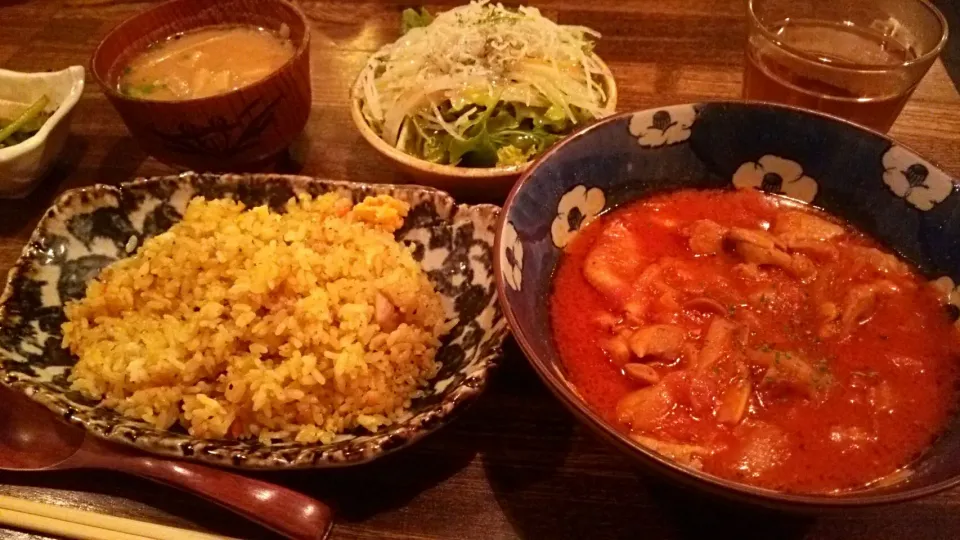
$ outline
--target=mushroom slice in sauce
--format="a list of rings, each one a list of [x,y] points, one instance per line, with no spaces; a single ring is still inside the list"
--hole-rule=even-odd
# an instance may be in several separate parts
[[[654,368],[648,365],[640,363],[628,363],[623,366],[624,373],[633,380],[640,383],[652,385],[657,384],[660,380],[659,374],[657,372]]]
[[[715,318],[710,324],[704,338],[704,345],[700,351],[697,361],[696,369],[701,372],[705,371],[710,368],[724,356],[731,351],[734,343],[733,339],[739,325],[727,319],[721,318]]]
[[[753,385],[749,379],[745,377],[735,382],[732,386],[725,391],[716,412],[716,417],[717,421],[724,424],[733,425],[739,424],[743,419],[748,407]]]
[[[694,310],[709,313],[713,313],[723,315],[728,313],[728,308],[724,306],[715,300],[707,297],[697,297],[688,301],[683,304],[683,308],[687,310]]]

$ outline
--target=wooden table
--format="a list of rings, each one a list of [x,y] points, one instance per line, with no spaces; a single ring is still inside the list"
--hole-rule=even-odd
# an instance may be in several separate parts
[[[304,472],[264,476],[330,502],[339,514],[335,538],[698,538],[702,537],[827,538],[960,538],[960,489],[897,507],[813,518],[783,516],[705,501],[640,475],[630,463],[584,430],[545,389],[512,342],[487,394],[458,421],[409,450],[356,470]],[[717,98],[736,98],[740,93],[744,11],[742,0],[540,0],[541,10],[561,22],[588,25],[604,33],[596,51],[608,62],[619,82],[621,110]],[[313,111],[306,133],[309,148],[301,172],[319,177],[377,182],[402,181],[399,172],[364,143],[351,124],[347,106],[348,88],[368,54],[398,36],[399,11],[411,2],[331,2],[301,1],[313,25]],[[171,171],[141,152],[92,80],[75,110],[73,132],[59,166],[30,197],[21,201],[0,201],[0,269],[10,268],[44,209],[65,189],[96,183],[119,183],[140,175],[164,174]],[[246,538],[270,538],[267,534],[215,506],[174,490],[105,471],[43,474],[0,474],[0,493]],[[87,62],[96,44],[119,21],[147,7],[146,3],[124,0],[10,1],[0,2],[0,67],[26,71],[56,69]],[[890,133],[960,178],[960,96],[939,61],[921,84]],[[34,538],[25,532],[0,530],[0,538]]]

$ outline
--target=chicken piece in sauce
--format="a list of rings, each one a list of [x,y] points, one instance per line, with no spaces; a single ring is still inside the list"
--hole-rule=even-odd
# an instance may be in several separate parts
[[[630,296],[632,277],[636,275],[641,263],[639,246],[633,232],[619,222],[614,222],[603,230],[594,247],[583,263],[583,275],[595,290],[610,300],[612,304],[622,307]]]

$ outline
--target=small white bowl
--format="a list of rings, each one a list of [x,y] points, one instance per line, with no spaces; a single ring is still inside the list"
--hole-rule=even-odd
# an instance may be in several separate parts
[[[81,96],[84,86],[84,67],[72,66],[62,71],[45,73],[23,73],[0,69],[0,99],[32,104],[44,94],[51,100],[44,111],[53,113],[36,134],[23,142],[0,150],[0,198],[22,198],[29,194],[36,186],[39,180],[48,170],[63,148],[68,135],[71,112]]]

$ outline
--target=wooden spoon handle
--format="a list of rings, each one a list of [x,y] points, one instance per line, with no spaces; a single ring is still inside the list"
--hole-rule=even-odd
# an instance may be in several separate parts
[[[118,470],[192,492],[245,517],[289,538],[299,540],[323,540],[328,534],[333,522],[331,509],[321,502],[290,489],[219,469],[182,461],[167,460],[118,452],[103,453],[87,454],[87,465]]]

